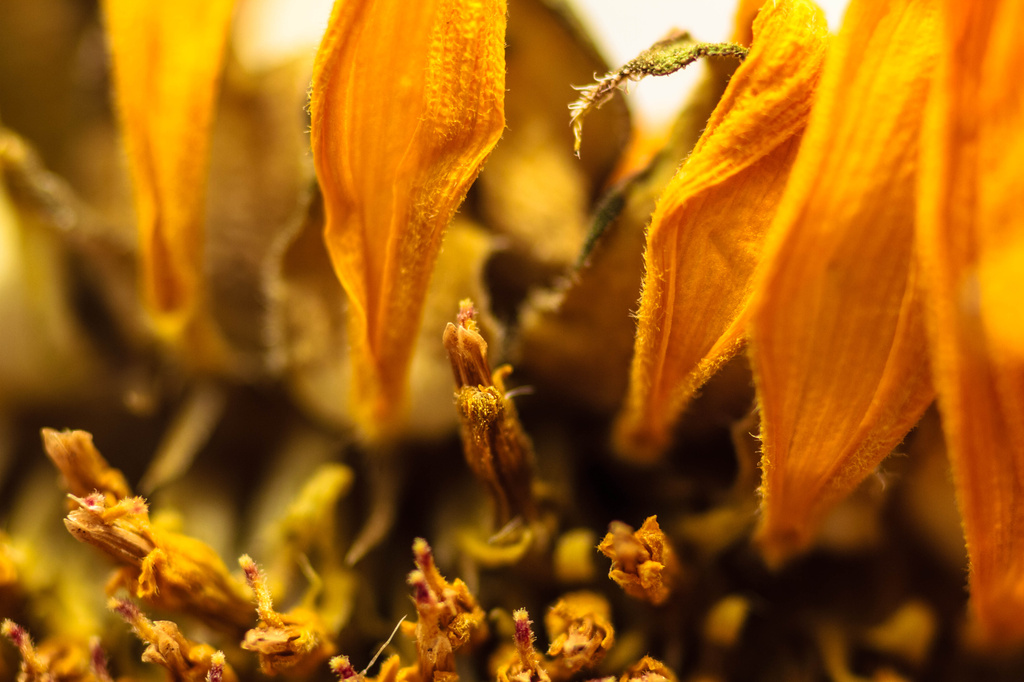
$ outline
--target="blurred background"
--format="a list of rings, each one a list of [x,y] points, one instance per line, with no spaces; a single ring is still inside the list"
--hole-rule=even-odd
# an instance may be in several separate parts
[[[675,28],[688,31],[701,41],[725,41],[730,34],[736,2],[732,0],[639,0],[632,2],[617,0],[563,0],[572,7],[607,60],[614,67],[627,61]],[[244,5],[237,33],[252,36],[246,48],[250,60],[269,60],[295,50],[316,49],[333,0],[255,0]],[[668,79],[651,79],[630,89],[629,100],[635,115],[647,126],[657,128],[667,125],[700,78],[704,65],[698,64]],[[837,30],[848,0],[819,0],[818,4],[825,11],[831,30]]]

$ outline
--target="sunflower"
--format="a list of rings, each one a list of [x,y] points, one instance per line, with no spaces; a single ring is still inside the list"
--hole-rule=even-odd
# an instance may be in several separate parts
[[[167,679],[218,682],[267,676],[385,682],[826,679],[1018,679],[1024,666],[1024,558],[1016,524],[1024,442],[1024,332],[1015,309],[1024,278],[1024,228],[1014,165],[1024,130],[1018,4],[853,0],[836,36],[811,0],[740,2],[732,41],[714,45],[677,31],[611,72],[563,5],[540,0],[336,0],[317,49],[277,54],[252,36],[270,2],[108,0],[71,9],[58,0],[16,0],[0,11],[0,32],[18,58],[0,59],[0,127],[0,394],[5,530],[0,536],[0,615],[7,640],[0,676],[26,682]],[[669,74],[703,59],[704,80],[669,132],[634,127],[617,92],[626,81]]]

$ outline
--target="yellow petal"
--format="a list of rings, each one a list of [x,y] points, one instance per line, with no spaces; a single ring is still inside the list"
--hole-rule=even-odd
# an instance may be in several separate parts
[[[1019,188],[1020,160],[1024,150],[1024,107],[1019,70],[1024,54],[1018,35],[1024,23],[1024,4],[1010,0],[987,3],[943,2],[944,56],[929,103],[922,148],[919,243],[931,303],[929,319],[934,352],[932,356],[941,414],[959,500],[970,561],[971,608],[980,637],[988,644],[1020,644],[1024,639],[1024,536],[1021,532],[1024,522],[1024,359],[1007,339],[1021,318],[1020,289],[1008,297],[1005,287],[1021,280],[1018,264],[1024,232],[1024,195]]]
[[[766,4],[755,21],[755,36],[749,56],[736,72],[694,150],[660,198],[647,234],[646,267],[627,403],[617,429],[618,448],[636,460],[656,459],[668,444],[672,424],[697,389],[739,348],[743,331],[741,318],[750,298],[749,281],[760,259],[765,233],[781,195],[806,122],[826,52],[828,33],[824,16],[814,3],[805,0],[773,1]]]
[[[226,37],[230,26],[233,0],[182,0],[174,2],[140,2],[136,0],[103,0],[103,8],[113,64],[114,88],[132,176],[138,225],[143,298],[159,333],[173,339],[189,322],[202,297],[203,231],[209,140]]]
[[[928,1],[860,0],[851,4],[823,75],[819,97],[771,233],[751,321],[751,356],[761,408],[763,447],[762,518],[758,536],[767,559],[774,564],[808,545],[824,513],[858,485],[911,429],[933,396],[927,369],[924,324],[913,259],[914,199],[918,131],[937,48],[936,16]]]
[[[445,229],[503,129],[505,0],[432,0],[410,3],[393,0],[338,0],[315,62],[311,103],[313,156],[327,211],[325,236],[334,269],[349,297],[349,320],[357,423],[369,437],[380,437],[401,418],[409,366],[427,286]]]

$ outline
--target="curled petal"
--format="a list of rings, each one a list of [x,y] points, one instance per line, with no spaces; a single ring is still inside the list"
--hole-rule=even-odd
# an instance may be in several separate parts
[[[809,114],[828,43],[827,25],[819,8],[805,0],[768,2],[757,17],[752,48],[742,66],[738,68],[693,152],[661,196],[647,234],[646,267],[627,401],[616,430],[619,450],[635,460],[651,460],[659,457],[669,443],[672,425],[695,391],[741,347],[743,320],[750,298],[750,279],[760,261],[765,235],[783,189]]]

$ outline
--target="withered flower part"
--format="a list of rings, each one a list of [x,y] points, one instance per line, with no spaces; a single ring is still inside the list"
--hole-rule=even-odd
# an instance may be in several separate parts
[[[615,633],[610,618],[610,606],[606,598],[594,592],[581,591],[564,595],[545,615],[545,623],[551,643],[546,655],[555,659],[548,666],[552,679],[559,680],[568,679],[582,671],[595,669],[601,662],[615,641]]]
[[[361,675],[352,665],[348,656],[341,655],[332,657],[329,662],[330,670],[342,680],[361,679]]]
[[[670,666],[689,682],[1024,678],[1024,182],[1024,1],[851,0],[839,31],[814,0],[738,0],[733,44],[703,43],[679,30],[615,72],[600,59],[561,0],[329,0],[318,18],[311,3],[240,0],[0,0],[0,600],[2,631],[19,647],[0,651],[0,682],[114,682],[96,637],[109,625],[106,597],[138,634],[110,639],[112,666],[159,662],[171,680],[225,682],[273,674],[310,682],[455,682],[463,670],[501,682],[676,682]],[[609,100],[639,76],[664,74],[706,55],[705,77],[669,131]],[[92,425],[141,457],[122,476],[83,431],[42,431],[43,444],[69,491],[66,508],[38,460],[38,429],[48,420]],[[409,591],[415,608],[401,655],[356,666]],[[254,547],[241,570],[177,528],[201,522],[214,547]],[[534,394],[526,405],[498,357],[498,342]],[[526,610],[542,606],[548,638],[538,645]],[[586,114],[589,154],[573,157],[573,134]],[[302,47],[276,44],[297,22],[311,31]],[[608,72],[569,109],[570,85]],[[115,561],[107,567],[54,523],[66,515],[67,531]],[[488,647],[489,613],[503,637]],[[431,530],[439,553],[412,537]],[[465,583],[437,570],[450,559]],[[617,587],[597,579],[604,560]],[[327,660],[338,642],[354,655]],[[1008,649],[1001,661],[977,645]],[[907,457],[888,456],[907,436]]]
[[[367,679],[377,682],[418,682],[419,678],[416,666],[402,668],[399,655],[392,655],[383,663],[379,674],[373,678],[366,678],[365,671],[356,671],[348,656],[336,656],[330,659],[329,664],[332,672],[339,677],[340,682],[361,682]]]
[[[331,656],[335,647],[315,611],[300,607],[283,614],[275,611],[265,577],[250,556],[244,554],[238,561],[255,596],[259,621],[256,627],[247,631],[241,645],[243,649],[257,652],[260,662],[260,670],[267,675],[274,675],[284,672],[303,675]]]
[[[660,661],[649,656],[644,656],[641,660],[629,667],[619,678],[619,682],[677,682],[678,678],[673,671]]]
[[[729,57],[743,60],[749,51],[745,46],[731,43],[698,43],[686,32],[672,31],[668,36],[657,42],[617,70],[607,74],[590,86],[574,86],[581,94],[578,100],[569,105],[574,139],[574,151],[579,154],[582,138],[583,119],[590,111],[599,108],[629,81],[638,81],[649,76],[663,76],[672,74],[704,57]]]
[[[534,466],[533,448],[520,423],[513,402],[507,398],[504,380],[513,370],[506,364],[492,373],[487,357],[487,344],[479,331],[472,302],[466,299],[461,304],[457,324],[448,323],[443,334],[443,342],[451,363],[456,385],[456,401],[465,458],[472,471],[487,489],[495,507],[495,526],[500,529],[518,516],[529,522],[536,517],[537,511],[532,489]]]
[[[405,635],[415,638],[418,655],[418,668],[420,679],[425,681],[442,679],[455,675],[454,652],[465,646],[478,643],[487,637],[486,616],[464,582],[458,578],[449,583],[436,568],[431,548],[425,540],[417,538],[412,546],[417,569],[408,574],[408,582],[413,589],[413,599],[418,618],[416,623],[402,623],[401,627]]]
[[[132,178],[139,240],[141,296],[157,333],[167,342],[187,352],[181,355],[188,363],[209,368],[223,365],[225,349],[209,314],[209,294],[203,272],[207,162],[222,65],[235,0],[190,0],[173,3],[138,3],[131,0],[105,0],[101,3],[113,66],[114,93]]]
[[[416,3],[336,3],[315,60],[310,100],[312,153],[317,177],[324,199],[326,246],[337,277],[348,296],[347,316],[353,372],[352,390],[356,425],[371,441],[392,438],[407,409],[407,379],[427,288],[445,230],[504,128],[506,0],[471,2],[430,0]]]
[[[515,651],[508,662],[497,670],[497,682],[550,682],[551,678],[549,674],[542,663],[541,657],[534,647],[534,636],[528,614],[525,609],[518,609],[513,614]]]
[[[423,538],[415,538],[413,546],[414,560],[418,570],[422,575],[426,586],[438,600],[445,612],[442,616],[441,623],[454,651],[468,644],[476,644],[487,638],[488,633],[486,615],[475,597],[461,578],[456,578],[450,583],[437,569],[431,547]]]
[[[207,673],[206,682],[226,682],[225,674],[228,669],[224,653],[218,650],[211,656],[210,663],[210,667]]]
[[[62,475],[64,488],[72,495],[83,497],[95,491],[103,493],[107,499],[107,503],[111,505],[124,498],[131,496],[131,490],[123,474],[117,469],[111,467],[95,446],[91,434],[85,431],[77,430],[58,431],[44,427],[41,432],[45,451]]]
[[[924,251],[914,241],[920,219],[914,196],[921,190],[919,146],[924,127],[924,102],[937,88],[933,75],[939,53],[939,4],[862,2],[850,10],[823,71],[799,157],[794,164],[767,241],[763,268],[756,281],[750,324],[750,358],[758,394],[762,431],[762,497],[760,525],[755,537],[767,562],[778,565],[811,545],[827,512],[852,493],[903,439],[936,396],[930,373],[920,257]],[[877,44],[890,45],[883,55],[874,49]]]
[[[19,651],[21,659],[16,682],[107,682],[98,674],[98,670],[93,664],[93,659],[86,647],[80,643],[64,638],[49,639],[36,646],[25,628],[9,619],[5,619],[0,627],[0,632],[11,641]]]
[[[418,616],[414,629],[417,648],[418,673],[421,680],[442,682],[457,679],[452,642],[446,635],[442,623],[442,618],[446,613],[445,606],[429,586],[423,573],[417,569],[409,574],[408,581],[414,592],[414,601]]]
[[[753,291],[751,281],[762,258],[763,243],[799,149],[823,68],[829,43],[828,27],[821,9],[809,0],[788,0],[764,6],[754,23],[750,53],[732,77],[693,150],[659,198],[646,233],[645,268],[627,396],[615,428],[615,445],[621,454],[633,461],[648,462],[660,460],[671,441],[672,425],[700,387],[742,347]]]
[[[94,636],[89,642],[90,666],[96,677],[99,682],[113,682],[113,678],[109,671],[107,656],[101,645],[99,638]]]
[[[658,524],[656,515],[645,520],[640,529],[635,531],[627,524],[617,521],[609,523],[609,531],[599,545],[598,550],[613,561],[608,574],[629,596],[646,601],[654,605],[661,605],[670,597],[681,576],[681,568],[667,537]]]
[[[79,506],[67,515],[64,525],[77,540],[92,545],[114,559],[121,567],[107,588],[113,590],[122,587],[154,608],[189,614],[214,627],[242,631],[252,619],[246,587],[229,574],[226,567],[214,550],[200,540],[154,527],[150,522],[146,502],[140,497],[129,497],[109,506],[103,494],[95,493],[83,498],[69,495]]]
[[[234,682],[236,677],[233,671],[224,661],[223,653],[204,643],[193,642],[182,635],[176,623],[169,621],[151,621],[132,601],[113,598],[108,603],[108,607],[124,619],[131,627],[133,631],[147,646],[142,655],[142,661],[164,667],[168,672],[168,679],[172,682],[202,682],[214,676],[214,668],[217,668],[216,677],[224,682]]]

